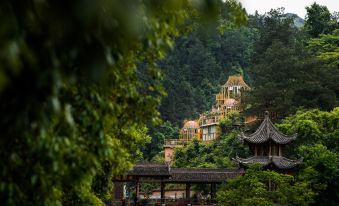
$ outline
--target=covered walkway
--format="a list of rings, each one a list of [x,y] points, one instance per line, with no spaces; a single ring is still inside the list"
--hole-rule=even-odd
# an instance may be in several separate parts
[[[191,184],[210,184],[210,200],[207,204],[214,204],[216,196],[216,185],[243,174],[245,172],[241,169],[223,169],[191,168],[172,168],[166,164],[157,164],[143,163],[141,164],[136,164],[134,168],[125,175],[122,175],[114,180],[117,182],[123,183],[130,182],[134,182],[135,186],[135,194],[134,205],[140,205],[140,184],[143,182],[156,182],[160,184],[160,199],[158,202],[159,205],[163,204],[168,205],[174,205],[201,204],[195,200],[191,199]],[[166,199],[165,194],[165,185],[170,183],[171,184],[185,184],[185,199],[176,200],[170,199]],[[117,192],[121,195],[116,195],[116,205],[120,200],[122,206],[126,204],[125,196],[123,196],[123,192]]]

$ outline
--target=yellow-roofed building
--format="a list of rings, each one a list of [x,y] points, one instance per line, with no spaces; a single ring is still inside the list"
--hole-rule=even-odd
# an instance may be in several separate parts
[[[215,100],[215,104],[210,111],[201,114],[199,119],[197,120],[184,121],[184,124],[181,130],[179,139],[169,140],[169,139],[165,141],[164,150],[165,148],[165,160],[170,162],[173,155],[173,149],[177,146],[182,146],[183,143],[191,141],[196,138],[200,141],[204,142],[208,142],[217,139],[220,135],[220,130],[219,123],[220,119],[224,118],[228,114],[232,112],[238,111],[238,112],[242,111],[241,98],[242,93],[247,90],[250,90],[250,87],[246,84],[241,75],[233,75],[228,77],[228,79],[225,84],[221,86],[220,92],[216,95]]]

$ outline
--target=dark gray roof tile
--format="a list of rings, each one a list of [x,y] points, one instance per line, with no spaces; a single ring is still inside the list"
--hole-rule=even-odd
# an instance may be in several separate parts
[[[266,142],[270,140],[278,144],[285,144],[289,143],[297,138],[297,134],[291,135],[292,136],[285,135],[278,131],[278,129],[274,126],[269,117],[268,112],[266,112],[265,117],[265,118],[257,130],[253,134],[247,135],[243,133],[240,134],[239,137],[242,141],[244,141],[255,144],[258,144]]]
[[[285,157],[279,156],[270,156],[272,157],[266,156],[252,156],[254,157],[244,158],[236,157],[234,160],[240,164],[247,166],[252,165],[250,164],[258,163],[264,167],[269,166],[267,165],[272,164],[276,166],[277,168],[282,169],[289,169],[293,168],[302,163],[303,159],[302,158],[297,160],[292,160]]]

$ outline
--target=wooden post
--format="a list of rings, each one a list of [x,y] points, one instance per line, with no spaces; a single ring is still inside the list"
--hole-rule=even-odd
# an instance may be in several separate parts
[[[189,202],[190,202],[190,190],[191,184],[190,183],[186,183],[186,201]]]
[[[216,184],[215,183],[211,183],[211,194],[210,192],[211,196],[211,203],[214,203],[215,202],[216,194]]]
[[[231,98],[230,97],[230,89],[229,91],[230,88],[228,86],[227,93],[228,91],[227,99]]]
[[[126,206],[126,183],[123,183],[123,194],[124,200],[123,198],[122,206]]]
[[[281,149],[281,145],[279,145],[279,156],[282,156]]]
[[[161,203],[165,203],[165,183],[163,182],[161,182]]]
[[[254,147],[255,145],[255,156],[257,156],[257,145],[255,143]]]
[[[136,181],[135,191],[136,195],[134,201],[134,202],[136,206],[139,198],[139,190],[140,186],[139,182],[139,178],[137,176]]]

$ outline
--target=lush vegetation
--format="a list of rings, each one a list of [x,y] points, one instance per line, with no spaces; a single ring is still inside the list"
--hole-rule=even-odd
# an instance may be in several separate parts
[[[298,154],[304,158],[304,161],[296,177],[298,180],[307,182],[312,190],[318,194],[315,199],[316,201],[316,205],[335,205],[339,202],[339,197],[338,193],[339,189],[339,127],[339,106],[330,112],[324,112],[319,110],[299,111],[294,115],[283,120],[283,123],[277,125],[281,130],[287,133],[298,133],[298,138],[295,143],[295,147],[291,148],[290,155],[294,155]]]
[[[338,92],[338,88],[335,83],[339,76],[338,65],[334,63],[334,56],[339,54],[334,50],[338,47],[338,43],[335,39],[325,40],[327,38],[331,38],[331,33],[337,32],[333,30],[325,30],[329,33],[323,33],[320,38],[312,38],[309,24],[313,25],[311,17],[312,13],[308,13],[308,17],[304,27],[300,30],[293,26],[293,19],[284,16],[283,10],[274,10],[263,16],[257,16],[255,19],[259,34],[258,40],[255,44],[255,50],[250,69],[250,74],[253,79],[252,85],[253,89],[249,94],[247,101],[251,106],[251,111],[258,112],[268,109],[272,112],[277,112],[281,118],[294,113],[299,107],[310,108],[320,108],[326,110],[332,110],[337,104]],[[309,10],[314,7],[318,8],[318,4],[313,4]],[[326,15],[330,15],[328,9]],[[338,29],[338,21],[336,18],[337,26]],[[335,20],[328,19],[331,22]],[[324,24],[329,22],[323,22]]]
[[[224,205],[272,205],[276,204],[299,205],[336,205],[339,200],[338,193],[339,156],[338,139],[339,125],[338,100],[339,90],[337,81],[339,77],[338,50],[339,46],[338,37],[339,25],[338,16],[329,12],[327,8],[314,3],[307,8],[307,14],[304,26],[299,28],[294,25],[293,16],[284,13],[283,9],[274,10],[264,15],[249,16],[248,24],[240,28],[228,27],[222,28],[227,32],[237,32],[237,38],[243,42],[247,42],[246,47],[238,47],[238,42],[230,41],[228,46],[232,49],[240,48],[241,55],[249,54],[240,62],[224,53],[218,54],[226,56],[227,61],[214,61],[228,68],[224,72],[228,75],[233,73],[242,73],[252,89],[245,97],[246,109],[245,113],[256,113],[268,110],[279,113],[277,125],[281,131],[289,134],[298,133],[298,139],[289,150],[286,155],[292,158],[304,157],[304,161],[294,176],[283,175],[268,171],[262,171],[257,168],[249,169],[245,176],[231,181],[219,188],[218,196],[219,204]],[[222,121],[222,134],[220,139],[209,144],[205,144],[195,140],[183,148],[178,148],[175,154],[174,167],[198,167],[205,168],[236,167],[231,160],[237,154],[246,156],[246,150],[236,138],[239,132],[234,126],[234,114]],[[177,103],[176,98],[188,109],[177,114],[175,121],[165,113],[163,118],[178,122],[185,118],[197,118],[196,113],[208,110],[214,99],[214,95],[218,90],[218,86],[227,81],[219,69],[215,69],[217,76],[208,84],[214,87],[202,86],[204,81],[200,79],[202,90],[215,92],[208,97],[209,93],[203,92],[203,97],[199,98],[198,93],[184,93],[185,97],[175,96],[173,104]],[[192,52],[194,59],[201,50],[213,51],[208,43],[220,44],[210,40],[210,36],[204,36],[201,42],[207,42],[204,48],[184,45],[184,52]],[[195,84],[196,79],[183,72],[181,78],[187,77],[187,87],[183,88],[192,92],[200,86]],[[206,105],[206,109],[194,105],[202,99],[208,98],[210,105]],[[232,36],[224,35],[219,30],[215,30],[215,35],[227,41]],[[184,61],[176,61],[176,67],[184,69],[188,67]],[[177,50],[175,55],[170,55],[169,59],[183,56],[182,48]],[[275,190],[268,190],[267,182],[268,178],[275,186]],[[205,73],[204,79],[216,74]],[[237,66],[232,67],[230,61],[234,59]],[[200,32],[198,28],[192,32],[194,36]],[[168,109],[171,102],[162,102]],[[241,38],[248,31],[247,40]],[[170,82],[177,81],[169,77]],[[190,60],[186,55],[183,60]],[[176,75],[181,72],[175,69]],[[178,49],[182,42],[178,41]],[[235,50],[231,54],[238,54]],[[170,85],[169,92],[173,89]],[[196,65],[197,61],[191,64]]]
[[[215,94],[219,91],[220,85],[224,84],[230,74],[243,74],[246,82],[253,88],[244,98],[247,108],[246,113],[259,113],[265,110],[278,113],[280,119],[293,114],[301,107],[306,108],[318,108],[329,111],[338,105],[338,97],[339,93],[337,81],[339,77],[338,60],[338,49],[339,45],[338,38],[338,15],[330,13],[327,8],[317,4],[313,4],[307,8],[308,12],[304,26],[296,25],[294,21],[295,15],[285,14],[283,9],[274,10],[264,15],[256,14],[248,17],[247,23],[237,27],[229,24],[205,24],[201,22],[196,22],[189,33],[176,39],[176,44],[172,51],[160,64],[164,74],[163,84],[168,95],[162,100],[159,110],[163,120],[168,121],[175,127],[181,127],[184,119],[197,119],[200,114],[210,109],[214,102]],[[321,23],[323,25],[329,25],[318,35],[312,35],[312,31]],[[225,6],[218,16],[219,22],[227,22],[230,16],[224,15]],[[315,11],[320,9],[322,12],[320,16],[327,16],[319,19]],[[149,133],[153,138],[156,129]],[[147,159],[152,159],[153,155],[150,155]]]
[[[313,198],[315,194],[308,186],[306,183],[296,181],[294,177],[289,175],[280,174],[274,171],[264,171],[259,167],[255,165],[246,170],[245,175],[229,181],[220,188],[217,195],[218,201],[218,205],[233,206],[246,206],[250,205],[263,206],[273,206],[274,204],[285,205],[305,206],[313,202]]]
[[[218,1],[203,1],[199,4],[191,4],[191,1],[156,1],[152,0],[132,1],[52,1],[6,0],[0,2],[0,35],[1,39],[0,52],[0,109],[1,115],[0,162],[0,202],[5,205],[102,205],[111,198],[112,184],[112,177],[130,168],[133,162],[141,156],[140,148],[149,140],[146,124],[159,121],[157,108],[164,93],[161,83],[161,74],[156,61],[164,57],[165,50],[173,46],[173,38],[186,28],[186,19],[190,16],[212,17]]]
[[[241,117],[239,113],[232,113],[229,117],[222,120],[221,123],[222,130],[227,131],[227,135],[224,131],[223,133],[218,141],[214,141],[208,144],[203,143],[195,139],[186,146],[185,147],[176,149],[175,153],[174,162],[173,166],[178,167],[201,168],[235,168],[236,166],[231,159],[237,155],[244,156],[248,155],[248,148],[242,145],[242,144],[237,137],[241,128],[235,126],[239,120],[241,123]]]
[[[338,201],[338,158],[338,109],[331,110],[338,105],[339,53],[339,30],[338,15],[331,14],[326,7],[314,4],[308,7],[305,25],[300,28],[294,25],[293,16],[285,14],[283,10],[274,10],[264,15],[246,16],[243,9],[234,1],[204,0],[198,2],[189,0],[93,1],[52,1],[6,0],[0,2],[0,114],[0,162],[0,202],[6,205],[102,205],[111,200],[112,177],[131,168],[132,164],[143,157],[149,160],[160,161],[163,139],[177,137],[183,119],[195,119],[201,113],[209,109],[214,102],[214,95],[230,74],[242,74],[253,89],[244,99],[249,113],[266,109],[279,112],[284,120],[278,125],[281,130],[288,133],[299,132],[299,138],[289,155],[302,155],[306,160],[294,178],[264,171],[251,170],[244,176],[221,188],[219,198],[220,204],[233,205],[228,201],[236,200],[249,182],[248,195],[242,204],[298,204],[335,205]],[[230,159],[236,155],[246,155],[247,151],[236,138],[240,128],[235,123],[241,118],[239,114],[234,114],[221,122],[223,134],[220,140],[207,145],[194,141],[176,152],[175,167],[235,167]],[[275,192],[269,191],[262,193],[261,199],[254,199],[253,194],[264,191],[266,178],[274,179],[279,188]],[[280,185],[289,185],[290,190],[286,191]],[[153,126],[161,120],[165,122],[157,126]]]
[[[242,73],[247,77],[246,69],[249,68],[250,58],[253,53],[253,45],[257,36],[257,32],[252,28],[245,26],[237,26],[226,24],[232,21],[232,16],[228,15],[229,6],[225,4],[221,6],[217,22],[200,22],[194,21],[189,33],[176,39],[176,43],[174,48],[160,64],[164,74],[163,84],[168,95],[163,99],[159,109],[162,118],[171,122],[176,126],[181,126],[185,119],[197,119],[202,112],[209,110],[214,102],[214,95],[219,92],[220,85],[225,83],[229,75]]]
[[[338,149],[339,143],[338,139],[339,127],[339,107],[330,112],[326,112],[316,109],[299,111],[294,115],[283,120],[277,127],[282,131],[289,134],[298,133],[298,138],[286,155],[295,158],[301,156],[305,159],[294,176],[278,174],[271,171],[263,171],[254,166],[254,167],[247,170],[245,176],[229,181],[219,189],[218,200],[221,205],[272,205],[275,203],[291,205],[336,205],[339,200],[338,192],[339,164],[339,154]],[[274,190],[269,190],[268,181],[274,185]]]

